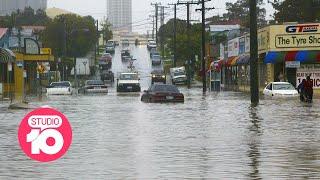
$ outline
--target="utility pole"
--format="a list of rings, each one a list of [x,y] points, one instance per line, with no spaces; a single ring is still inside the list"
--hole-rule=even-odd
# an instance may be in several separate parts
[[[173,47],[174,51],[173,63],[173,67],[176,67],[177,55],[176,45],[177,25],[177,4],[170,4],[168,5],[173,5],[174,7],[174,23],[173,38],[173,45],[174,43]]]
[[[191,64],[193,64],[193,51],[191,46],[190,31],[191,27],[190,18],[190,5],[195,4],[199,4],[199,2],[190,1],[186,1],[182,2],[183,1],[178,1],[177,5],[186,5],[187,7],[187,30],[188,44],[188,48],[189,50],[187,55],[188,59],[186,60],[187,64],[187,83],[188,88],[192,87],[191,86],[191,71],[193,68],[192,69]]]
[[[155,16],[153,15],[148,16],[151,17],[152,17],[152,22],[153,26],[152,31],[152,38],[154,41],[155,29]]]
[[[150,4],[155,6],[155,22],[156,20],[155,24],[156,28],[155,26],[155,37],[156,35],[155,39],[157,44],[158,42],[158,13],[159,5],[161,5],[161,3],[152,3]]]
[[[201,11],[202,13],[202,77],[203,89],[203,93],[206,93],[207,91],[207,86],[206,69],[206,58],[207,60],[206,53],[206,33],[205,14],[206,10],[210,10],[215,8],[210,8],[206,9],[205,4],[205,2],[212,1],[210,0],[198,0],[201,1],[201,9],[197,9],[196,11]]]
[[[258,63],[257,65],[258,57],[258,50],[257,31],[257,13],[256,15],[257,9],[257,1],[255,0],[250,0],[250,48],[250,85],[251,97],[251,101],[254,105],[255,104],[259,103],[259,94],[258,75]]]

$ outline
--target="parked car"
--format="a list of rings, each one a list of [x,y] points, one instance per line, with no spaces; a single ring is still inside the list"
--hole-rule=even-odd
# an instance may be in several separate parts
[[[73,90],[70,82],[68,81],[64,81],[60,82],[53,82],[47,87],[46,92],[47,90],[47,95],[72,95]]]
[[[151,78],[152,76],[151,80],[152,84],[157,83],[161,83],[166,84],[166,76],[164,72],[165,71],[159,70],[155,70],[151,72]]]
[[[280,97],[298,97],[299,95],[299,94],[295,87],[291,84],[287,82],[271,82],[273,83],[269,83],[264,90],[263,93],[265,96]]]
[[[108,41],[106,45],[105,52],[108,53],[114,54],[115,52],[115,45],[114,41]]]
[[[128,39],[123,39],[122,42],[122,46],[129,46],[130,44],[130,43]]]
[[[172,68],[170,69],[170,73],[172,84],[186,84],[187,82],[187,78],[185,70],[185,67],[181,67],[177,68]]]
[[[105,69],[103,70],[107,69],[106,70],[111,68],[112,66],[112,58],[113,58],[111,54],[109,53],[105,53],[100,57],[99,61],[99,65],[100,69]]]
[[[157,50],[153,48],[152,50],[151,48],[150,54],[150,58],[152,58],[154,56],[160,56],[160,54]]]
[[[155,41],[151,40],[149,40],[147,46],[148,51],[149,50],[158,48],[157,47],[157,45]]]
[[[121,57],[122,61],[128,60],[128,58],[131,58],[130,50],[126,49],[127,50],[122,50],[121,53]]]
[[[113,83],[114,81],[114,73],[112,71],[108,70],[104,70],[100,72],[100,76],[102,81],[104,81],[106,83]]]
[[[102,80],[87,80],[85,83],[84,89],[85,93],[108,93],[108,89],[107,87]]]
[[[161,62],[161,56],[159,55],[153,55],[151,59],[152,63],[152,65],[161,65],[162,60]]]
[[[179,91],[177,87],[173,85],[159,84],[153,84],[148,90],[144,91],[144,93],[141,98],[141,101],[146,102],[156,103],[157,102],[184,102],[184,95]]]
[[[139,77],[138,73],[134,72],[127,72],[125,73],[120,73],[119,78],[117,80],[117,92],[140,92],[141,90],[141,88],[139,80],[140,80]]]

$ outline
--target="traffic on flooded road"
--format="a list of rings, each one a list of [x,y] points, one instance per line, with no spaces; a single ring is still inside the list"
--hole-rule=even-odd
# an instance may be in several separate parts
[[[173,86],[168,77],[165,84],[156,82],[152,86],[152,73],[156,70],[163,70],[163,65],[153,66],[146,46],[129,46],[132,56],[136,59],[133,63],[134,70],[127,68],[130,62],[122,61],[121,56],[122,47],[116,47],[111,70],[115,77],[114,83],[108,84],[107,93],[75,93],[71,95],[48,95],[34,101],[31,105],[38,106],[49,106],[58,109],[68,117],[73,129],[73,141],[70,149],[63,159],[49,164],[38,164],[32,161],[22,153],[16,140],[16,131],[21,119],[29,111],[25,110],[8,110],[6,102],[0,102],[0,145],[0,179],[9,179],[15,177],[33,178],[35,173],[42,179],[58,179],[68,177],[72,179],[112,179],[116,177],[120,179],[153,179],[157,178],[170,179],[196,178],[213,179],[276,179],[280,177],[286,179],[292,177],[299,178],[309,178],[320,177],[319,153],[320,149],[319,100],[315,99],[313,104],[301,103],[298,98],[287,100],[279,98],[261,100],[258,107],[251,106],[249,94],[231,91],[203,93],[201,87],[196,86],[190,89],[183,85]],[[117,92],[118,86],[124,81],[128,82],[132,79],[138,82],[141,88],[138,92]],[[185,103],[146,103],[144,102],[170,101],[175,100],[174,93],[182,92]],[[101,76],[98,72],[94,77],[97,81],[86,81],[87,92],[90,92],[91,86],[99,86]],[[158,95],[152,91],[166,89],[172,94],[165,94],[162,99],[155,99],[147,94]]]

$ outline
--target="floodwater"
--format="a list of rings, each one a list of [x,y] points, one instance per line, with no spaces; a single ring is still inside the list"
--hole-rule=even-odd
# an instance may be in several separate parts
[[[297,100],[282,100],[268,99],[262,100],[259,106],[251,108],[248,94],[233,92],[209,93],[203,96],[201,87],[189,90],[184,87],[178,87],[185,95],[185,104],[148,104],[140,102],[140,94],[117,94],[113,86],[106,95],[83,95],[64,97],[50,97],[38,102],[31,103],[38,106],[48,105],[61,111],[68,117],[73,129],[73,142],[67,154],[57,161],[49,163],[39,163],[29,159],[20,149],[17,139],[17,131],[20,121],[28,111],[15,111],[7,110],[7,102],[0,102],[0,179],[152,179],[177,179],[192,178],[215,179],[320,179],[320,101],[316,100],[310,105],[301,103]],[[134,53],[134,57],[138,59],[135,65],[141,74],[142,89],[146,89],[150,83],[149,74],[152,68],[145,45],[137,48],[131,47]],[[121,62],[118,48],[112,69],[116,73],[126,69],[126,65]]]

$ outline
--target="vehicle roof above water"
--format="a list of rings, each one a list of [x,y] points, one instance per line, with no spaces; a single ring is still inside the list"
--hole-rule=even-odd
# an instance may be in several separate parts
[[[155,92],[169,92],[180,93],[179,89],[174,85],[162,84],[155,84],[151,86],[151,90]]]
[[[52,86],[53,86],[60,87],[58,86],[66,87],[70,87],[71,85],[72,84],[68,81],[62,81],[58,82],[53,82],[49,85]]]
[[[272,84],[279,85],[289,85],[287,84],[293,85],[291,83],[287,82],[272,82]]]
[[[164,71],[162,70],[154,70],[150,73],[153,74],[164,74]]]
[[[103,85],[104,84],[102,80],[87,80],[85,83],[85,84],[90,85]]]

